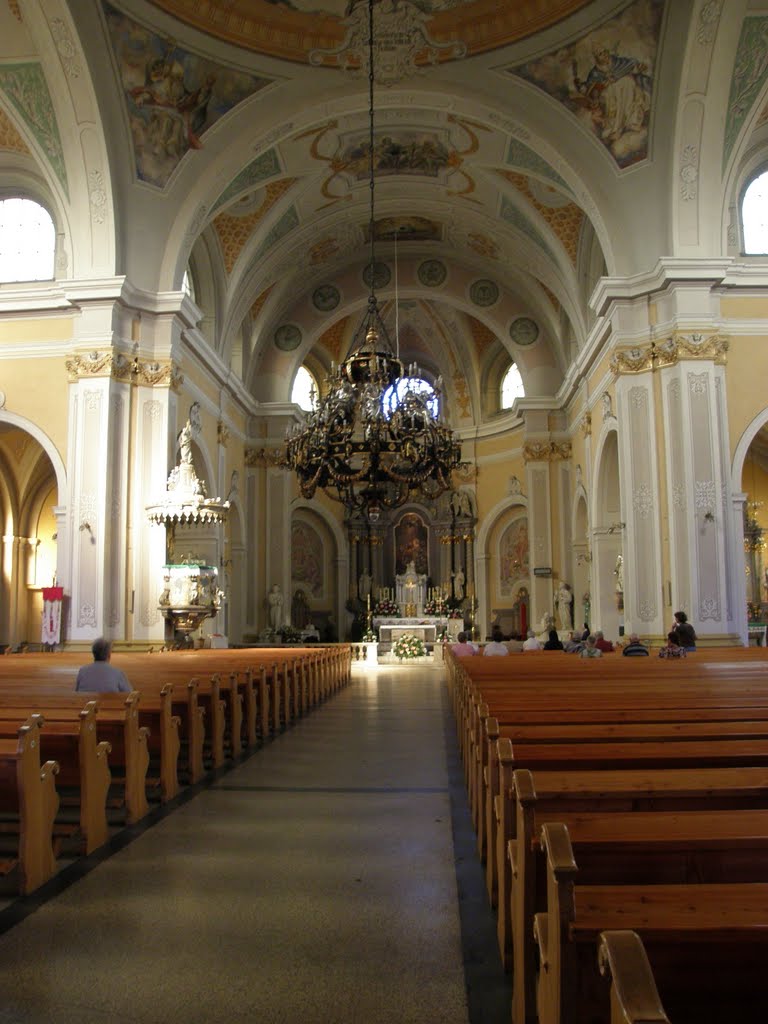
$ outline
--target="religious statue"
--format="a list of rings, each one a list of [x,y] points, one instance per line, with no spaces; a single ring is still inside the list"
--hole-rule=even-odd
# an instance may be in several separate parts
[[[459,571],[454,574],[454,597],[458,600],[464,600],[465,575],[463,570],[459,569]]]
[[[372,579],[371,575],[367,572],[363,572],[359,577],[358,586],[358,591],[360,599],[366,602],[371,593]]]
[[[623,564],[623,555],[618,553],[614,573],[616,577],[616,584],[615,588],[617,593],[623,593],[624,589]]]
[[[270,626],[273,631],[277,632],[282,624],[282,618],[283,596],[279,584],[273,584],[267,598],[269,609],[269,620]]]
[[[178,436],[178,441],[180,452],[180,462],[183,464],[192,465],[192,453],[191,449],[192,439],[192,426],[188,419]]]
[[[557,608],[561,629],[568,631],[573,629],[572,601],[573,597],[571,587],[566,583],[562,581],[556,595],[557,601]]]

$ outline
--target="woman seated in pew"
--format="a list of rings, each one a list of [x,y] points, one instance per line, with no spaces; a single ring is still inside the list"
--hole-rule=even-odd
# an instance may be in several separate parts
[[[678,644],[677,634],[674,632],[669,632],[667,639],[667,645],[659,650],[659,656],[663,658],[677,658],[686,657],[687,653],[686,649]]]
[[[476,654],[476,649],[473,644],[469,643],[468,641],[466,632],[461,631],[457,637],[457,643],[453,644],[451,648],[452,652],[458,657],[473,656]]]
[[[547,651],[551,650],[564,651],[564,645],[560,640],[556,629],[550,629],[548,636],[548,640],[543,644],[543,649]]]
[[[93,663],[81,666],[78,672],[75,687],[75,691],[104,692],[131,692],[132,688],[124,673],[115,667],[109,664],[111,656],[111,643],[100,636],[92,645]]]
[[[563,648],[566,653],[580,653],[584,645],[579,635],[575,631],[570,633],[570,637],[564,644]]]
[[[583,648],[578,655],[582,658],[597,658],[602,657],[602,652],[596,645],[596,639],[595,635],[590,635],[584,642]]]
[[[509,654],[509,650],[503,640],[503,634],[499,628],[495,627],[492,632],[492,637],[491,642],[487,643],[483,650],[483,655],[488,656],[505,656]]]

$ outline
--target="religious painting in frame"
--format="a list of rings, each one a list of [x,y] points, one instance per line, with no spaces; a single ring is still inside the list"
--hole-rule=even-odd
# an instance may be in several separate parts
[[[429,575],[428,546],[428,527],[420,516],[412,511],[403,515],[395,527],[395,575],[401,575],[405,573],[410,562],[413,562],[416,573],[420,575]]]
[[[323,597],[323,568],[324,546],[322,538],[310,524],[302,520],[293,520],[291,531],[291,576],[293,585],[301,587],[314,598]]]
[[[521,581],[528,580],[530,573],[528,515],[521,515],[514,519],[506,528],[500,537],[499,546],[499,592],[502,597],[512,597]]]

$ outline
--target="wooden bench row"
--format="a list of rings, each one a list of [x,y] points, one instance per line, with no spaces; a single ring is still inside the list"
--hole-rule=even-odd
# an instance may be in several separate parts
[[[509,736],[498,736],[499,723],[480,710],[486,731],[485,813],[488,891],[498,899],[499,948],[514,972],[513,1019],[517,1024],[594,1021],[608,1018],[608,998],[598,976],[598,966],[612,978],[611,1006],[616,1020],[667,1020],[661,1001],[686,1020],[757,1020],[756,1007],[766,1002],[750,947],[749,933],[760,927],[759,948],[768,926],[768,909],[760,887],[768,888],[768,746],[765,742],[766,668],[755,659],[753,670],[732,679],[724,662],[702,676],[712,683],[655,678],[655,670],[630,669],[629,685],[603,669],[600,683],[582,675],[580,687],[525,678],[510,680],[508,667],[471,672],[480,692],[457,694],[457,675],[451,680],[464,756],[478,757],[477,723],[470,730],[461,718],[470,703],[482,708],[485,698],[503,717]],[[689,983],[703,964],[693,943],[695,934],[720,935],[707,924],[719,916],[729,940],[721,981],[711,990]],[[478,786],[476,762],[467,771],[469,786]],[[690,975],[681,980],[670,949]],[[742,913],[751,898],[756,910],[751,919]],[[537,865],[548,854],[549,875]],[[648,957],[634,929],[650,944]],[[571,838],[580,864],[577,875]],[[621,1016],[632,1013],[657,1014],[646,1017]],[[655,910],[642,915],[650,901]]]
[[[319,704],[349,681],[349,650],[343,647],[271,650],[247,659],[241,651],[238,657],[191,657],[152,659],[132,654],[123,659],[136,689],[130,694],[74,693],[74,678],[83,656],[29,656],[4,659],[0,679],[0,815],[6,857],[0,856],[0,871],[19,869],[19,891],[28,893],[52,876],[60,837],[76,832],[84,854],[92,852],[108,840],[114,806],[122,806],[125,824],[135,824],[149,812],[150,800],[172,801],[184,783],[195,783],[243,756]],[[56,818],[60,803],[56,785],[77,803],[79,825],[66,824]],[[228,671],[190,679],[190,670],[205,671],[218,665]]]

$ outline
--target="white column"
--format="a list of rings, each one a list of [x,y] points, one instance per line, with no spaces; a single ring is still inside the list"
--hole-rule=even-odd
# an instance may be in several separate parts
[[[545,461],[531,461],[526,464],[527,492],[529,496],[528,511],[529,533],[529,558],[531,570],[530,591],[531,596],[530,611],[530,628],[537,630],[545,613],[553,613],[552,578],[534,576],[534,568],[552,568],[551,521],[549,463]]]
[[[721,372],[710,360],[683,360],[662,372],[666,434],[668,439],[668,511],[670,527],[672,611],[682,609],[686,611],[700,637],[719,637],[737,631],[738,609],[732,607],[732,591],[741,589],[735,583],[736,561],[732,535],[734,526],[729,479],[727,472],[728,430],[724,415]]]
[[[623,535],[624,625],[627,633],[635,631],[642,635],[663,634],[665,629],[662,595],[662,564],[660,531],[661,509],[659,486],[654,388],[654,375],[649,373],[619,377],[616,387],[621,499],[621,513],[625,521]]]

